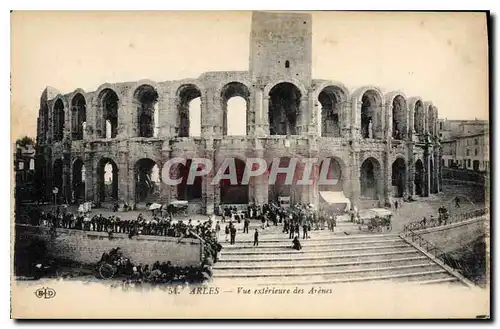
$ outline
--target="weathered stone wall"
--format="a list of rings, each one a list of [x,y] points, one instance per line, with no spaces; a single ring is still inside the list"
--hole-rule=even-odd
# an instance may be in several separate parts
[[[118,202],[135,203],[135,164],[142,158],[152,159],[160,169],[172,157],[208,158],[217,163],[222,162],[223,158],[232,156],[240,158],[259,157],[269,161],[276,157],[317,157],[321,160],[327,157],[335,157],[342,163],[345,193],[355,204],[360,197],[360,168],[368,157],[376,160],[378,169],[377,198],[381,201],[390,201],[391,190],[392,163],[398,158],[404,159],[406,166],[405,195],[414,195],[415,161],[420,160],[423,164],[423,196],[441,191],[441,158],[437,127],[438,112],[434,105],[417,97],[408,98],[398,90],[384,94],[377,86],[365,86],[352,91],[336,81],[311,79],[312,23],[310,15],[255,13],[251,40],[251,54],[249,71],[206,72],[196,79],[157,82],[149,80],[120,83],[104,83],[95,91],[87,92],[79,89],[64,95],[50,86],[43,92],[40,103],[38,138],[38,149],[45,171],[37,170],[45,186],[45,194],[50,200],[53,183],[52,167],[57,159],[64,159],[64,193],[67,200],[71,199],[72,164],[78,157],[84,161],[86,172],[86,200],[99,201],[99,163],[104,159],[112,160],[118,169]],[[285,82],[292,84],[300,91],[300,108],[296,126],[299,136],[269,136],[269,116],[270,92],[275,85]],[[157,94],[158,134],[151,138],[138,137],[137,121],[138,103],[135,94],[144,84],[152,87]],[[195,91],[201,101],[201,137],[180,137],[180,122],[183,100],[180,94],[187,89]],[[243,136],[225,136],[227,122],[227,99],[231,96],[243,96],[247,102],[247,134]],[[322,105],[319,101],[319,94],[328,89],[338,103],[340,137],[321,137]],[[118,108],[117,137],[108,139],[102,138],[104,123],[101,96],[109,91],[116,93]],[[83,140],[73,141],[71,133],[73,99],[80,94],[84,97],[86,109],[86,129]],[[192,211],[210,213],[220,200],[219,188],[212,186],[206,178],[203,183],[201,205],[195,205]],[[360,131],[363,96],[368,93],[373,97],[373,138],[362,138]],[[60,99],[64,105],[65,121],[63,141],[53,142],[53,119],[54,105]],[[260,178],[254,185],[249,186],[249,198],[260,204],[268,201],[266,178]],[[176,187],[161,183],[158,202],[166,203],[176,196]],[[314,203],[317,198],[317,185],[304,189],[300,201]],[[404,139],[396,141],[392,139],[393,115],[404,130]],[[403,100],[395,109],[393,100],[397,97]],[[224,94],[229,89],[233,90],[231,95]],[[236,84],[238,89],[227,87]]]
[[[107,233],[66,229],[57,229],[55,234],[51,233],[49,228],[37,227],[26,225],[16,225],[16,250],[21,250],[29,245],[34,240],[40,240],[46,243],[48,254],[57,259],[75,261],[84,264],[94,264],[98,262],[103,252],[108,252],[113,248],[120,247],[125,257],[129,258],[134,263],[140,263],[152,265],[155,261],[164,262],[169,261],[178,266],[200,266],[202,259],[202,245],[198,239],[184,239],[179,242],[179,238],[151,236],[140,236],[129,239],[127,235],[115,233],[113,239],[109,238]]]
[[[487,231],[487,225],[486,221],[489,220],[485,217],[480,217],[458,223],[417,231],[424,239],[430,242],[446,253],[452,252],[475,241],[477,238],[485,235]]]

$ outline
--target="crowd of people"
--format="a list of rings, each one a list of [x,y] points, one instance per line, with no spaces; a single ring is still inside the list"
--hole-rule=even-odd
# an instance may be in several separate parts
[[[293,246],[296,250],[301,248],[299,238],[306,239],[311,238],[310,232],[313,230],[322,230],[327,229],[334,232],[337,224],[337,217],[343,212],[338,209],[323,210],[317,211],[311,205],[303,204],[298,204],[288,207],[281,207],[277,204],[272,202],[261,206],[253,205],[249,205],[245,211],[239,211],[234,207],[225,207],[219,206],[218,213],[222,213],[222,218],[221,222],[226,224],[224,228],[225,242],[229,242],[232,246],[236,241],[236,235],[238,231],[234,223],[243,221],[243,234],[248,234],[251,219],[258,220],[260,230],[264,230],[272,226],[283,225],[282,233],[288,235],[289,239],[293,239]],[[254,232],[254,246],[258,246],[259,240],[259,230],[256,228]],[[215,230],[218,237],[221,228],[218,222]]]
[[[139,263],[134,265],[129,258],[124,257],[119,246],[108,252],[103,253],[97,267],[98,275],[103,279],[107,279],[112,277],[121,278],[125,278],[124,281],[128,283],[146,283],[159,284],[182,283],[188,282],[191,283],[198,283],[209,279],[212,275],[212,268],[206,264],[200,267],[193,267],[195,266],[185,267],[175,266],[169,261],[161,263],[158,261],[151,265]],[[116,269],[111,272],[113,274],[106,273],[106,266]]]

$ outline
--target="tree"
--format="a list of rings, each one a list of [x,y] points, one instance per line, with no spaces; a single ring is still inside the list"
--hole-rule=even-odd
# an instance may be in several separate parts
[[[29,145],[35,146],[35,142],[34,139],[28,136],[25,136],[16,140],[16,144],[17,146],[26,147]]]

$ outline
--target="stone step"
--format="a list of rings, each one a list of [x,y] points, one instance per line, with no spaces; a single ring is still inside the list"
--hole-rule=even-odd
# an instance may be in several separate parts
[[[259,260],[264,259],[279,260],[287,258],[292,260],[297,258],[317,256],[343,256],[356,255],[380,253],[383,254],[393,252],[411,250],[413,252],[414,248],[406,244],[403,244],[398,246],[386,246],[364,247],[354,249],[344,248],[332,248],[328,250],[322,251],[307,250],[306,248],[299,251],[295,250],[290,247],[281,251],[272,251],[269,253],[264,254],[260,253],[251,253],[247,254],[237,253],[221,253],[220,258],[221,260],[244,259],[249,261],[252,260]]]
[[[341,261],[337,262],[327,261],[329,262],[320,261],[300,262],[299,264],[287,262],[283,262],[270,264],[266,263],[230,263],[218,262],[213,266],[217,271],[230,270],[273,270],[278,269],[284,271],[296,269],[319,268],[329,268],[347,266],[382,266],[385,264],[394,264],[398,263],[401,265],[405,265],[417,261],[427,260],[428,258],[422,255],[417,255],[419,256],[394,258],[386,259],[373,259],[362,261],[353,261],[343,262]]]
[[[272,280],[269,278],[256,277],[258,278],[237,278],[238,284],[243,286],[247,285],[250,286],[255,285],[273,287],[297,285],[309,285],[330,284],[356,282],[385,281],[394,281],[407,283],[412,282],[422,282],[449,278],[450,274],[443,269],[435,267],[429,270],[417,271],[413,269],[402,273],[391,271],[388,273],[376,273],[368,272],[361,276],[351,276],[340,278],[333,275],[306,277],[291,277],[286,279],[282,277]],[[234,278],[214,278],[213,282],[220,285],[231,283],[233,286],[235,283]]]
[[[457,278],[451,275],[448,277],[438,279],[434,279],[422,281],[417,282],[420,284],[427,285],[433,284],[452,283],[463,285]]]
[[[392,240],[400,237],[396,234],[366,234],[352,235],[336,234],[330,233],[323,236],[313,236],[312,234],[310,239],[306,239],[306,242],[311,241],[332,242],[336,242],[361,241],[369,239],[370,240]],[[224,241],[224,237],[220,236],[219,240],[224,247],[232,247],[236,246],[240,244],[244,244],[253,243],[253,235],[249,234],[236,235],[235,244],[231,245]],[[281,234],[275,236],[265,237],[259,236],[259,244],[263,243],[277,243],[284,242],[288,243],[292,240],[287,236],[289,235]],[[300,239],[302,243],[305,239]]]
[[[325,264],[322,266],[313,266],[316,264],[310,264],[306,266],[285,267],[243,267],[239,266],[235,267],[226,266],[216,267],[214,273],[214,277],[253,277],[260,276],[264,277],[277,276],[307,276],[321,273],[325,274],[330,273],[335,273],[363,271],[372,271],[387,268],[391,268],[398,269],[407,266],[433,266],[436,264],[424,257],[415,257],[413,258],[405,258],[397,260],[388,260],[364,262],[348,262],[333,264]]]
[[[385,247],[394,247],[409,246],[406,242],[400,239],[396,240],[376,241],[353,242],[339,243],[327,243],[308,241],[301,243],[303,247],[302,252],[316,252],[340,250],[358,250]],[[231,247],[222,249],[222,255],[251,254],[262,254],[260,255],[278,253],[298,253],[294,250],[290,250],[291,246],[291,242],[287,244],[272,244],[255,246],[252,245]]]
[[[312,278],[337,279],[352,278],[357,277],[383,275],[389,275],[398,273],[402,274],[407,273],[419,272],[429,270],[435,270],[440,268],[435,263],[427,262],[421,262],[416,264],[391,266],[385,267],[376,267],[344,269],[311,269],[298,272],[293,272],[289,271],[285,272],[271,272],[266,270],[259,273],[246,271],[242,272],[220,272],[214,273],[214,278],[220,277],[231,278],[264,278],[262,277],[278,279],[284,281],[291,280],[304,279],[308,280]]]
[[[412,247],[405,243],[395,245],[367,246],[365,246],[337,248],[329,247],[325,248],[309,247],[303,247],[303,249],[299,251],[295,250],[290,246],[287,248],[278,248],[263,250],[259,250],[258,246],[252,251],[242,251],[240,250],[223,252],[220,257],[222,259],[226,259],[227,257],[248,256],[262,256],[259,258],[277,255],[277,256],[286,255],[292,255],[315,254],[319,255],[336,253],[341,254],[357,252],[369,252],[378,251],[382,252],[389,251],[395,251],[401,248],[410,248]]]
[[[305,254],[300,256],[300,251],[297,251],[297,255],[289,255],[287,258],[285,254],[278,257],[264,257],[266,258],[258,257],[244,256],[234,257],[230,256],[226,257],[222,256],[218,263],[251,263],[247,265],[254,263],[288,262],[294,262],[296,265],[303,261],[311,262],[312,261],[330,261],[341,260],[345,262],[348,261],[364,260],[389,259],[393,257],[408,257],[420,255],[420,252],[413,248],[409,247],[402,250],[385,252],[355,253],[338,254],[338,253],[333,254],[309,255]]]

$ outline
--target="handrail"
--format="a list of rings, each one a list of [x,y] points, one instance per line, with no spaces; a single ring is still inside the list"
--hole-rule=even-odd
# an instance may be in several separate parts
[[[401,234],[406,238],[409,237],[409,239],[430,254],[455,270],[456,270],[463,276],[470,273],[470,269],[465,265],[455,260],[435,245],[423,238],[421,234],[417,233],[416,231],[428,228],[447,225],[460,222],[473,218],[483,216],[489,212],[488,207],[463,213],[454,216],[450,216],[446,222],[441,225],[437,219],[423,223],[422,221],[415,221],[405,225]]]
[[[444,252],[435,245],[430,242],[426,240],[419,234],[411,230],[408,230],[402,234],[406,235],[405,236],[410,238],[412,242],[416,244],[427,252],[434,256],[437,259],[441,260],[444,264],[449,266],[458,271],[460,274],[465,276],[466,274],[471,273],[469,269],[466,265],[462,264],[451,257]]]
[[[422,220],[418,221],[414,221],[409,223],[405,225],[403,229],[403,234],[407,231],[413,231],[442,226],[448,225],[465,221],[474,218],[483,216],[489,213],[489,208],[483,208],[472,211],[466,212],[455,215],[450,215],[445,221],[444,219],[440,221],[437,217],[432,220],[428,220],[424,222]]]

